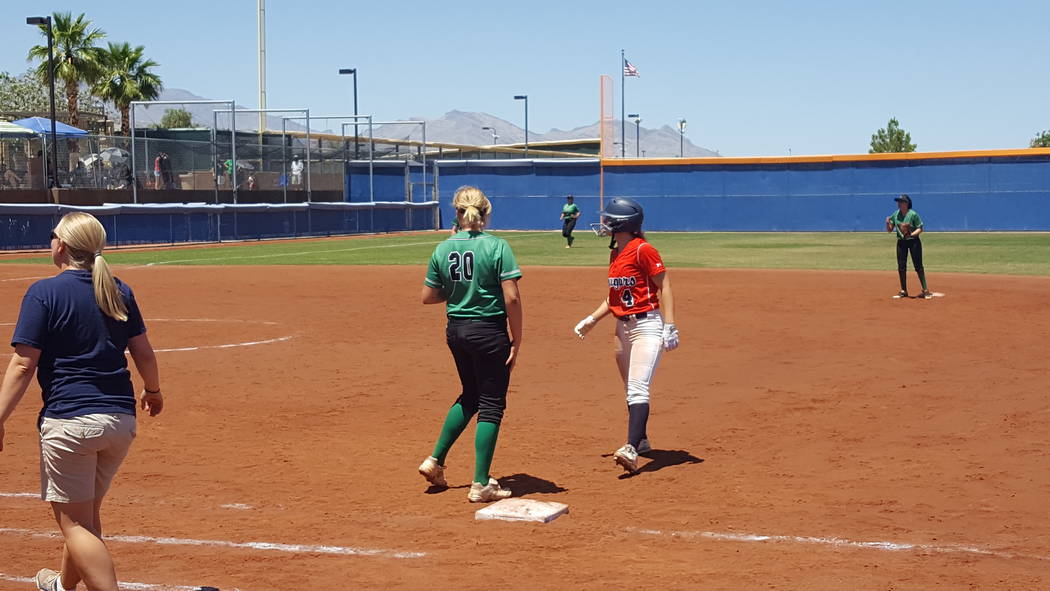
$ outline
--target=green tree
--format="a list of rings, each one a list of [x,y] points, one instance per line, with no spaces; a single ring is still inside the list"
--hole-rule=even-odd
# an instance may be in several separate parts
[[[1050,130],[1043,131],[1033,139],[1030,142],[1030,147],[1035,148],[1044,147],[1042,148],[1050,147]]]
[[[0,76],[0,111],[30,112],[45,111],[49,110],[49,97],[47,85],[40,85],[35,73],[24,74],[20,76],[12,76],[4,71]]]
[[[50,107],[48,85],[40,83],[38,76],[34,70],[30,69],[26,72],[17,76],[4,72],[0,72],[0,111],[36,113],[44,114],[48,113]],[[102,106],[91,95],[81,93],[78,97],[78,109],[83,110],[90,109],[101,110]],[[56,91],[56,102],[60,103],[65,102],[67,98],[63,89],[59,87]]]
[[[191,114],[186,109],[166,109],[158,127],[167,129],[174,128],[188,128],[193,127]]]
[[[153,100],[158,97],[163,85],[159,76],[152,70],[159,65],[151,60],[145,59],[143,46],[131,47],[127,42],[116,44],[111,42],[103,52],[102,62],[104,67],[104,72],[93,88],[94,93],[101,98],[113,102],[121,114],[121,128],[124,135],[129,135],[130,123],[129,119],[130,105],[133,101]]]
[[[900,128],[899,123],[895,118],[891,118],[888,123],[887,127],[879,130],[871,136],[871,146],[868,153],[889,153],[914,152],[917,146],[911,142],[911,138],[909,133]]]
[[[81,84],[95,84],[101,72],[101,50],[95,44],[106,35],[102,30],[94,27],[83,13],[74,19],[71,13],[63,13],[55,12],[52,16],[52,31],[54,39],[55,71],[56,85],[58,81],[64,82],[66,99],[70,122],[75,127],[79,126],[78,106]],[[38,25],[45,39],[45,44],[32,47],[29,51],[28,60],[41,60],[36,72],[43,85],[49,84],[48,65],[47,25]]]

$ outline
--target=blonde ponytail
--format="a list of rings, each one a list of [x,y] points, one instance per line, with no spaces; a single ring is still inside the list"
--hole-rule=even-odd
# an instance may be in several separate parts
[[[462,210],[461,217],[463,221],[463,226],[472,229],[476,229],[483,225],[482,221],[482,217],[477,207],[472,205],[468,205]]]
[[[54,230],[56,237],[67,245],[71,264],[74,268],[91,270],[95,299],[102,312],[113,319],[123,322],[128,318],[127,306],[113,276],[108,263],[101,254],[106,242],[106,232],[101,223],[93,215],[82,212],[73,212],[64,216]]]
[[[492,204],[481,190],[471,185],[458,188],[453,198],[452,204],[455,209],[460,220],[460,227],[473,231],[482,231],[487,224],[492,212]]]
[[[104,314],[119,321],[124,322],[128,319],[127,307],[115,281],[108,263],[99,251],[94,256],[94,260],[92,268],[92,279],[96,301]]]

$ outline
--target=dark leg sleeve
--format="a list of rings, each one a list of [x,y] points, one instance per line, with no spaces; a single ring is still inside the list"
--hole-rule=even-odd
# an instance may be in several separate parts
[[[912,241],[913,243],[910,248],[912,261],[923,290],[927,290],[927,285],[924,270],[922,248],[922,244],[920,239],[917,238]]]
[[[906,241],[898,239],[896,247],[897,262],[900,285],[902,291],[907,291],[907,282],[906,275],[908,251]]]
[[[628,421],[628,442],[636,448],[641,440],[645,437],[650,409],[650,404],[646,403],[628,405],[628,410],[629,414]]]

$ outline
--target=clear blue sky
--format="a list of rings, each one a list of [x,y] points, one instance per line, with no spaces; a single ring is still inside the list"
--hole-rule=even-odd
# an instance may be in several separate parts
[[[642,78],[627,78],[627,110],[641,114],[644,127],[654,128],[686,117],[688,139],[727,156],[866,153],[872,133],[896,116],[921,151],[1019,148],[1050,124],[1050,64],[1047,60],[1048,0],[746,1],[732,2],[690,1],[623,2],[580,0],[491,2],[267,0],[268,107],[309,108],[315,113],[352,113],[351,77],[337,75],[338,68],[359,68],[359,111],[382,119],[435,118],[452,109],[487,112],[522,126],[523,104],[512,95],[529,94],[529,130],[569,129],[594,123],[598,117],[598,75],[613,75],[619,97],[619,55],[622,47]],[[114,40],[144,45],[168,88],[181,88],[212,99],[233,99],[246,108],[258,106],[256,0],[110,1],[4,0],[0,13],[0,71],[24,72],[26,49],[41,39],[23,17],[59,11],[84,12]]]

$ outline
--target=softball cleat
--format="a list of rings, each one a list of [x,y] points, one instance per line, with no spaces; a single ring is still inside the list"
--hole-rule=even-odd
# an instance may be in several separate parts
[[[476,482],[472,483],[468,496],[468,501],[472,503],[497,501],[508,498],[512,496],[512,491],[501,488],[497,480],[490,477],[487,485],[483,486]]]
[[[447,482],[444,476],[444,471],[445,467],[439,464],[436,458],[432,456],[428,456],[418,468],[419,473],[424,476],[429,483],[434,486],[447,487]]]
[[[637,465],[638,451],[629,443],[623,446],[614,453],[613,456],[616,463],[629,473],[633,473],[637,472]]]
[[[57,584],[60,574],[60,573],[50,569],[44,568],[38,572],[35,578],[35,582],[39,591],[53,591],[57,588]]]

